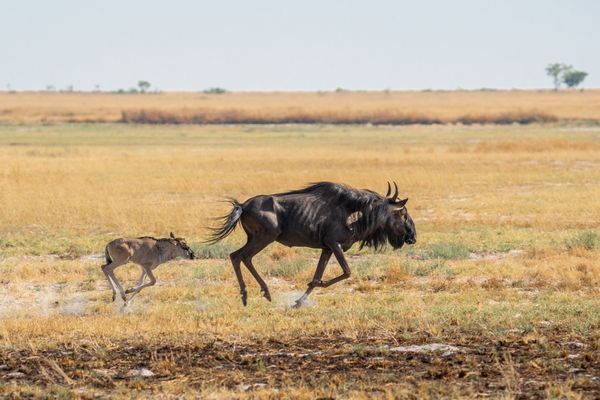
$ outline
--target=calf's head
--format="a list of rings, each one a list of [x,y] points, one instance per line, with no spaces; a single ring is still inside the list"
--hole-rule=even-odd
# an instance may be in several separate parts
[[[176,238],[172,232],[170,234],[170,242],[175,245],[175,251],[177,256],[183,258],[194,259],[195,255],[191,249],[187,244],[184,238]]]

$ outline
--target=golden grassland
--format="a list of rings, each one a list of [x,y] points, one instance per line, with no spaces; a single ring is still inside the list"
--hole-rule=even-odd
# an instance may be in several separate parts
[[[271,122],[372,122],[376,123],[455,122],[492,122],[566,120],[600,120],[600,89],[580,91],[523,90],[503,91],[447,91],[317,92],[239,92],[220,94],[212,94],[188,92],[171,92],[151,94],[21,92],[0,92],[0,122],[11,123],[45,122],[116,122],[122,120],[136,122]]]
[[[60,396],[70,398],[190,395],[231,398],[394,397],[420,398],[496,396],[510,398],[519,396],[576,398],[599,395],[600,347],[600,129],[594,125],[466,126],[188,126],[147,126],[115,124],[0,125],[0,367],[0,395]],[[314,291],[308,308],[289,309],[313,275],[318,252],[273,245],[255,258],[255,264],[270,286],[274,302],[265,301],[248,273],[249,305],[242,308],[228,253],[244,240],[240,232],[213,248],[201,244],[214,217],[227,213],[226,195],[243,200],[256,194],[278,192],[322,179],[383,191],[387,180],[397,180],[418,229],[418,244],[395,252],[349,251],[352,278],[328,288]],[[185,237],[202,259],[172,262],[157,268],[158,285],[143,291],[127,309],[110,302],[110,293],[101,270],[103,245],[114,237],[141,235],[166,236],[170,230]],[[393,346],[443,342],[463,349],[454,355],[394,353]],[[137,266],[118,268],[117,275],[129,286],[138,276]],[[129,369],[145,367],[157,374],[151,378],[127,378]],[[332,261],[326,276],[337,275],[339,267]]]

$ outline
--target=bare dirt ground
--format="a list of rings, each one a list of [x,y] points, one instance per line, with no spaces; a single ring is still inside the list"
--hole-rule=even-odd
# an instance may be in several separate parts
[[[14,384],[20,387],[32,386],[51,389],[53,385],[66,385],[72,388],[80,388],[81,397],[94,397],[106,395],[117,389],[136,389],[145,394],[159,394],[164,386],[184,382],[187,387],[200,390],[208,386],[215,386],[241,392],[260,390],[277,391],[291,386],[318,389],[325,384],[345,382],[346,390],[359,390],[374,395],[384,395],[387,390],[396,386],[413,391],[409,397],[419,397],[419,388],[425,382],[436,387],[439,395],[485,397],[505,393],[513,394],[517,398],[543,398],[554,387],[568,384],[571,389],[591,398],[600,398],[600,353],[597,344],[563,336],[560,332],[549,331],[544,333],[547,340],[544,344],[515,333],[513,340],[490,341],[475,337],[460,337],[454,342],[438,346],[419,346],[436,342],[435,337],[423,336],[399,344],[380,337],[362,337],[357,340],[306,337],[288,341],[271,341],[241,344],[221,341],[206,341],[201,337],[191,338],[185,343],[169,343],[168,339],[151,344],[122,341],[101,345],[86,341],[77,346],[60,345],[51,350],[14,350],[0,346],[0,380],[2,386]],[[28,394],[17,389],[10,395],[16,398]]]

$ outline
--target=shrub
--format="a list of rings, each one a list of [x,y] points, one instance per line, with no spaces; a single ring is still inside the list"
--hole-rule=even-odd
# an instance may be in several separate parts
[[[163,124],[287,124],[291,123],[300,124],[365,124],[388,125],[433,124],[455,123],[470,124],[510,124],[515,123],[524,124],[548,122],[554,122],[558,120],[555,116],[536,111],[523,111],[501,114],[467,115],[446,119],[414,113],[404,113],[395,109],[387,109],[366,112],[361,110],[317,111],[298,109],[290,109],[267,111],[259,113],[241,109],[185,109],[175,110],[142,109],[138,110],[122,110],[121,122],[128,123]]]
[[[210,87],[212,88],[205,89],[203,92],[203,93],[208,94],[223,94],[227,93],[227,90],[223,88],[219,87]]]

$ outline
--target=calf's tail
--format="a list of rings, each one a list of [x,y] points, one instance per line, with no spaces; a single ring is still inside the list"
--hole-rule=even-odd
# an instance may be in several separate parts
[[[221,223],[220,226],[215,227],[210,229],[212,232],[211,236],[204,243],[214,244],[222,240],[234,231],[243,212],[242,206],[237,200],[233,199],[229,199],[229,201],[233,207],[230,213],[218,219]]]
[[[111,257],[110,257],[108,249],[108,246],[106,246],[105,249],[105,253],[106,265],[110,264],[112,261]]]

